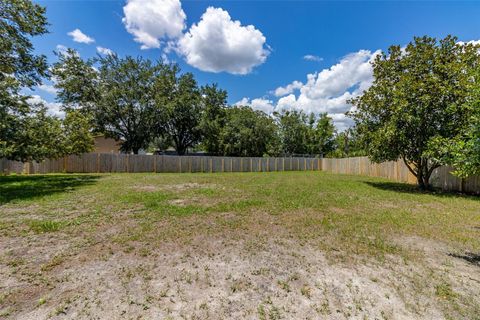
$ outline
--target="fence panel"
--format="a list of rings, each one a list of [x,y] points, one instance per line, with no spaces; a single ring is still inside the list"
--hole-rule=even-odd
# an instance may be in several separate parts
[[[372,162],[366,157],[357,157],[337,159],[333,158],[295,158],[291,157],[277,158],[247,157],[223,157],[189,156],[143,155],[108,154],[91,154],[73,155],[58,159],[49,159],[39,162],[25,163],[0,159],[0,174],[7,174],[13,173],[20,174],[71,173],[102,173],[125,172],[156,172],[160,173],[201,172],[263,172],[286,171],[323,171],[340,174],[360,175],[386,178],[394,181],[406,183],[416,183],[416,178],[402,161],[391,161],[378,164]],[[451,167],[444,166],[436,169],[433,173],[431,179],[432,185],[448,191],[459,191],[473,193],[480,193],[480,176],[475,176],[463,180],[453,175]]]

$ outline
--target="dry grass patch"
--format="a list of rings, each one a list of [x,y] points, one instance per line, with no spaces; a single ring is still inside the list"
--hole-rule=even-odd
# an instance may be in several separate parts
[[[372,178],[338,176],[317,172],[285,172],[281,173],[175,174],[122,174],[95,176],[71,175],[20,177],[1,177],[0,220],[0,315],[4,318],[21,319],[74,318],[185,318],[206,319],[229,318],[286,319],[290,318],[473,319],[480,314],[480,286],[478,256],[480,249],[480,202],[477,198],[446,194],[421,193],[410,187]]]

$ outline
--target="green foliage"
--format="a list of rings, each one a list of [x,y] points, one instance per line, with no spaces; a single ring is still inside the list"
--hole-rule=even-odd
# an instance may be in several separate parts
[[[157,119],[157,110],[153,99],[156,79],[160,76],[164,67],[162,63],[153,63],[149,60],[130,57],[120,58],[115,55],[108,55],[99,60],[100,95],[95,112],[98,124],[106,136],[122,141],[121,146],[122,151],[137,153],[141,148],[146,148],[154,136],[153,127]]]
[[[326,154],[332,151],[334,147],[334,135],[335,129],[331,118],[326,113],[322,113],[317,116],[313,112],[308,116],[301,111],[284,111],[273,114],[276,116],[281,144],[281,150],[283,154],[291,155],[296,154]]]
[[[454,167],[453,173],[458,176],[463,178],[480,173],[480,80],[480,67],[478,65],[472,74],[473,81],[471,82],[469,99],[464,107],[471,108],[472,115],[469,119],[467,124],[463,127],[458,135],[452,138],[436,137],[430,141],[429,150],[429,155],[437,161],[443,164],[450,165]]]
[[[146,148],[155,136],[153,129],[159,113],[154,102],[155,83],[164,69],[164,65],[140,58],[127,57],[121,58],[115,55],[108,55],[102,58],[84,61],[75,51],[69,50],[63,54],[59,54],[59,61],[54,64],[53,73],[58,80],[55,86],[59,89],[58,100],[64,105],[66,110],[79,110],[91,118],[91,124],[95,130],[103,133],[108,137],[121,141],[121,151],[137,153],[141,148]],[[99,62],[98,72],[94,67],[95,62]]]
[[[31,140],[33,127],[39,127],[42,134],[57,130],[55,127],[48,128],[49,123],[56,126],[56,122],[45,116],[45,109],[37,107],[32,108],[27,101],[29,97],[21,94],[20,89],[24,87],[31,88],[41,83],[41,79],[47,75],[46,56],[33,54],[34,49],[29,37],[41,35],[47,32],[47,22],[44,8],[27,0],[13,0],[11,1],[0,1],[0,131],[0,156],[18,160],[31,158],[36,155],[29,152],[40,150],[44,153],[48,143],[48,137],[35,137]],[[44,119],[47,123],[41,123]]]
[[[192,73],[186,73],[179,76],[180,68],[176,65],[169,66],[164,66],[162,72],[156,80],[155,87],[155,102],[160,116],[156,124],[157,132],[167,137],[173,142],[175,149],[179,155],[184,155],[188,148],[193,146],[199,142],[202,136],[201,124],[203,108],[201,93]]]
[[[317,117],[312,113],[309,118],[309,130],[308,153],[313,154],[320,154],[325,155],[332,151],[334,148],[335,139],[334,138],[335,128],[332,119],[326,113],[322,113]]]
[[[86,115],[78,110],[67,110],[62,124],[64,137],[63,142],[63,154],[80,154],[90,152],[93,150],[94,142],[94,138],[92,133],[90,124],[92,123],[91,116],[87,113]]]
[[[248,107],[241,107],[236,107],[226,108],[226,114],[225,125],[222,129],[219,139],[222,152],[223,155],[232,156],[256,156],[260,157],[267,154],[272,155],[276,154],[278,147],[278,141],[275,122],[271,118],[261,111],[255,111]]]
[[[360,139],[357,131],[355,127],[353,127],[341,132],[337,133],[334,139],[335,149],[327,155],[330,157],[334,157],[338,158],[351,157],[366,156],[367,154],[363,145]]]
[[[281,145],[281,151],[285,154],[305,154],[309,151],[307,149],[308,131],[307,116],[303,112],[294,110],[295,111],[283,111],[279,113],[275,113],[277,120]]]
[[[221,148],[219,139],[220,133],[225,124],[226,109],[227,101],[227,92],[224,90],[218,89],[217,85],[207,86],[201,88],[204,106],[204,110],[201,122],[202,136],[202,146],[208,153],[215,154],[221,154]]]
[[[0,81],[2,82],[13,76],[16,84],[30,88],[41,83],[41,78],[47,75],[47,64],[45,55],[33,55],[34,49],[29,37],[38,36],[47,33],[47,19],[45,15],[45,8],[33,3],[29,0],[9,0],[0,2]],[[10,87],[14,94],[18,94],[16,86]]]
[[[52,73],[55,77],[55,86],[57,90],[57,100],[62,103],[64,109],[69,110],[81,110],[84,114],[88,113],[93,115],[95,109],[95,105],[99,100],[100,96],[99,79],[98,71],[94,67],[95,60],[91,59],[84,61],[75,50],[68,48],[66,52],[56,53],[58,60],[52,67]]]
[[[373,63],[374,79],[373,85],[360,96],[350,101],[357,109],[352,115],[356,122],[359,133],[366,146],[370,158],[375,162],[402,159],[416,177],[421,188],[428,188],[430,175],[441,163],[431,156],[432,140],[437,139],[453,139],[466,127],[471,115],[471,109],[466,104],[468,99],[471,77],[470,68],[478,62],[478,48],[472,45],[457,44],[457,38],[449,36],[439,41],[426,36],[421,38],[416,38],[403,49],[398,46],[390,46],[388,53],[379,54]]]

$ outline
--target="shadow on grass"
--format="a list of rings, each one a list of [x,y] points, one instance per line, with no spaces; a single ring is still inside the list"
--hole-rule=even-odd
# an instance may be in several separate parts
[[[476,266],[480,267],[480,254],[476,254],[469,252],[464,253],[466,254],[457,254],[449,253],[448,255],[455,258],[462,259]]]
[[[89,175],[68,175],[46,175],[24,176],[17,175],[7,176],[0,176],[0,206],[9,202],[21,200],[27,200],[52,194],[70,191],[79,187],[92,184],[101,177],[97,176]]]
[[[480,200],[480,196],[476,195],[454,192],[443,191],[439,189],[425,190],[420,189],[415,185],[405,183],[391,182],[382,182],[364,181],[364,183],[375,188],[382,190],[403,193],[423,195],[431,195],[441,197],[451,197],[460,198],[458,197],[474,200]]]

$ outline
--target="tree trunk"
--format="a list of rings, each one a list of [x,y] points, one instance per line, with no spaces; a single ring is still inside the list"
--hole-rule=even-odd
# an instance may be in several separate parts
[[[177,145],[176,150],[178,155],[183,156],[185,154],[186,150],[187,149],[183,146],[179,145]]]

